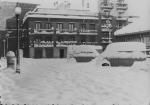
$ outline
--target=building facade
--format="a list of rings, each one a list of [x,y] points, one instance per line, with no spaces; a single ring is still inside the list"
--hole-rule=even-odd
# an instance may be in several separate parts
[[[67,9],[62,10],[58,9],[40,8],[36,8],[33,12],[29,12],[24,18],[23,28],[25,29],[24,34],[23,43],[24,41],[24,54],[26,57],[39,58],[62,58],[67,57],[67,47],[68,45],[81,44],[93,44],[93,45],[97,44],[97,36],[98,20],[95,13],[92,13],[88,11],[75,10]]]
[[[146,48],[149,49],[150,49],[150,24],[148,24],[149,22],[149,18],[145,17],[147,18],[144,18],[142,17],[138,19],[132,23],[119,30],[118,30],[114,33],[116,38],[116,41],[119,42],[142,42],[146,44]]]
[[[41,58],[63,58],[67,56],[66,51],[67,53],[67,47],[68,45],[77,44],[85,44],[90,45],[88,44],[97,45],[101,45],[104,47],[109,44],[112,40],[114,31],[125,25],[127,22],[126,18],[118,17],[113,17],[109,12],[114,8],[112,4],[111,3],[104,0],[101,4],[101,11],[105,11],[102,13],[93,13],[87,10],[76,10],[65,8],[58,8],[54,9],[48,8],[38,7],[32,11],[27,13],[24,18],[23,23],[23,29],[25,29],[24,34],[22,40],[22,46],[24,50],[24,57]],[[118,4],[115,4],[119,7],[115,10],[118,10],[123,9],[124,11],[128,8],[124,8],[119,5],[120,1]]]
[[[128,17],[125,15],[128,8],[128,6],[126,2],[125,4],[125,0],[116,0],[115,2],[111,0],[99,0],[99,11],[101,15],[99,16],[101,23],[100,21],[101,25],[101,29],[102,28],[100,33],[101,35],[101,44],[104,48],[105,47],[114,40],[114,36],[113,33],[118,29],[120,29],[128,24]]]

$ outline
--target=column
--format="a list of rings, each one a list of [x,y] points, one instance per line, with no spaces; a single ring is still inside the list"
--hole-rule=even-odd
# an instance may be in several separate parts
[[[43,46],[42,51],[42,57],[45,58],[46,58],[46,50]]]

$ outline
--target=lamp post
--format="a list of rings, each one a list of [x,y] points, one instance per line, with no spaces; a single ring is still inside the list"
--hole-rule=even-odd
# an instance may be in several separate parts
[[[17,49],[16,53],[17,61],[16,69],[16,73],[20,73],[20,60],[19,47],[20,43],[19,42],[19,17],[21,13],[21,7],[17,7],[15,8],[16,22],[16,29],[17,27],[16,33],[17,35],[16,40],[17,44],[16,45],[16,51]]]
[[[7,46],[6,48],[7,50],[8,53],[8,48],[9,44],[8,46],[9,42],[8,44],[9,33],[6,34],[6,38],[7,42],[6,40],[7,44],[6,43]]]
[[[5,43],[6,41],[7,40],[3,39],[4,51],[4,59],[5,57],[6,52],[5,49]]]

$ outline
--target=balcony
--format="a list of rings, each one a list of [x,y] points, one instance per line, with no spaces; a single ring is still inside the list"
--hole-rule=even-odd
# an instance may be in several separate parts
[[[79,43],[76,41],[60,41],[62,42],[56,41],[56,46],[62,47],[66,47],[72,45],[77,45],[75,44],[82,45],[94,45],[98,43],[96,42],[87,42]],[[29,47],[43,47],[41,48],[46,47],[54,47],[54,41],[33,41],[35,42],[31,42]]]
[[[33,31],[29,31],[29,34],[53,34],[54,32],[54,30],[52,29],[34,29]]]
[[[50,34],[54,34],[54,30],[52,29],[35,29],[32,31],[28,33],[32,35],[33,34],[45,34],[49,35]],[[72,35],[76,35],[78,31],[77,29],[69,30],[71,29],[56,29],[56,34],[64,34],[68,35],[67,34],[69,35],[74,34]],[[97,33],[97,30],[89,30],[85,29],[81,29],[80,28],[79,33],[89,33],[87,34]]]
[[[117,3],[116,6],[117,10],[124,10],[124,11],[128,9],[128,5],[125,3]]]
[[[101,9],[106,9],[110,10],[113,9],[113,3],[108,3],[102,2],[101,5]]]
[[[81,28],[80,33],[97,33],[97,30],[82,30]]]

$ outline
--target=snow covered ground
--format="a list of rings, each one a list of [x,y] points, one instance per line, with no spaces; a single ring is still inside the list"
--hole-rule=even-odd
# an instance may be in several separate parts
[[[8,69],[0,72],[0,94],[2,103],[10,103],[17,104],[15,103],[24,104],[34,104],[43,105],[47,104],[72,105],[114,105],[147,105],[150,101],[150,78],[149,69],[145,70],[144,68],[140,69],[135,67],[107,67],[103,68],[95,64],[95,61],[88,63],[81,63],[71,62],[67,59],[31,59],[23,58],[21,61],[21,74],[15,74],[13,69]],[[150,67],[150,58],[148,61]]]

